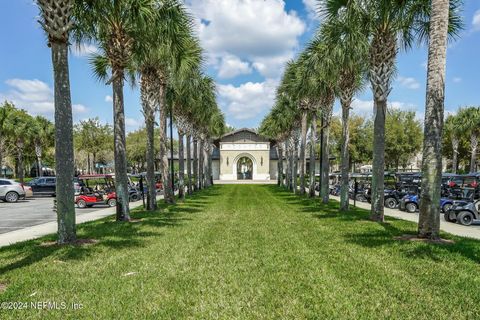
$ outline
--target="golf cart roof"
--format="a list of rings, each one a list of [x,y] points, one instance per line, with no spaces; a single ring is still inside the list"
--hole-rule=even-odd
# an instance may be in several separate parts
[[[87,174],[85,175],[80,175],[79,174],[78,179],[84,180],[93,179],[113,179],[113,175],[109,174]]]

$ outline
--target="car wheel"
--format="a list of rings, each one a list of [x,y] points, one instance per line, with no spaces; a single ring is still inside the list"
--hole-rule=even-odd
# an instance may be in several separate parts
[[[417,206],[416,204],[411,202],[412,203],[407,203],[405,207],[407,212],[411,213],[415,213],[417,210]]]
[[[110,207],[112,207],[116,206],[116,199],[109,199],[107,203]]]
[[[6,193],[5,197],[5,201],[9,203],[14,203],[18,201],[19,197],[18,193],[12,191],[7,193]]]
[[[472,213],[467,211],[464,211],[459,214],[458,219],[457,221],[461,224],[467,226],[471,225],[474,219],[474,217]]]
[[[137,194],[132,194],[130,197],[130,202],[135,202],[139,200],[139,198]]]
[[[443,207],[442,209],[445,214],[447,212],[451,209],[452,205],[451,203],[450,203],[446,203]]]
[[[77,201],[77,206],[80,208],[85,208],[87,205],[85,200],[81,199]]]
[[[392,209],[396,208],[397,204],[397,202],[395,198],[387,198],[385,201],[385,206],[388,208]]]

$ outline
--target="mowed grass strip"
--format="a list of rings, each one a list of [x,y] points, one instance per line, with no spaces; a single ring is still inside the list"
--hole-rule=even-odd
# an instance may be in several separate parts
[[[368,212],[358,209],[342,215],[336,211],[337,203],[324,206],[313,200],[296,196],[274,186],[246,185],[223,185],[202,191],[182,203],[167,207],[156,213],[134,212],[133,217],[142,220],[134,223],[119,223],[106,219],[82,225],[78,229],[79,237],[98,239],[99,243],[77,247],[38,246],[43,242],[55,238],[49,237],[0,249],[0,283],[7,287],[0,294],[0,302],[48,302],[66,303],[66,310],[34,310],[30,307],[22,310],[0,310],[0,319],[322,319],[330,318],[349,319],[474,319],[480,316],[478,297],[480,290],[480,242],[448,235],[442,236],[455,240],[455,244],[445,245],[393,240],[396,236],[415,232],[416,224],[390,219],[384,225],[368,221]],[[82,304],[82,309],[72,310],[71,303]]]

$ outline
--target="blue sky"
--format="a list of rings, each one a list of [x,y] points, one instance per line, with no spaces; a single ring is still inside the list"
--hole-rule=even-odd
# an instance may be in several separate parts
[[[297,54],[311,37],[319,21],[314,12],[315,0],[187,0],[186,2],[196,21],[196,31],[204,47],[207,73],[217,80],[218,100],[229,124],[236,127],[257,127],[272,105],[276,87],[286,62]],[[50,52],[46,44],[45,37],[37,22],[38,9],[32,0],[0,1],[0,38],[4,41],[0,53],[0,100],[9,99],[32,114],[40,114],[53,118],[52,74]],[[463,12],[465,28],[459,39],[449,45],[446,85],[446,112],[455,112],[459,106],[480,104],[480,94],[478,77],[480,69],[480,0],[466,0]],[[112,122],[111,88],[93,78],[87,55],[97,50],[95,46],[85,46],[81,50],[73,49],[70,58],[70,71],[75,121],[97,116],[105,122]],[[398,60],[398,73],[390,99],[391,107],[417,111],[417,118],[423,118],[427,54],[425,46],[400,53]],[[140,110],[138,90],[125,86],[125,104],[127,120],[127,130],[131,131],[141,126],[143,119]],[[354,113],[370,115],[373,107],[371,93],[366,89],[354,101]]]

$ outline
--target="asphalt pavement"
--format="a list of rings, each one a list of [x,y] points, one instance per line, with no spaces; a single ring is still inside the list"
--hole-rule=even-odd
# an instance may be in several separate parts
[[[20,200],[16,203],[7,203],[0,201],[0,234],[9,232],[37,225],[49,222],[56,221],[56,214],[53,210],[53,197],[37,197],[35,198],[28,198],[25,200]],[[99,205],[94,207],[82,209],[76,208],[77,216],[104,209],[109,207],[105,205]]]

